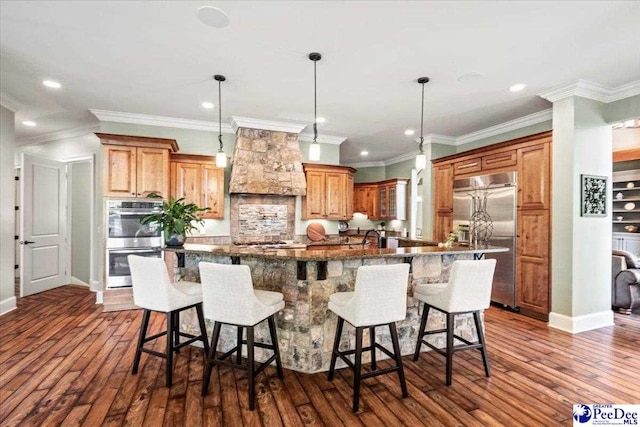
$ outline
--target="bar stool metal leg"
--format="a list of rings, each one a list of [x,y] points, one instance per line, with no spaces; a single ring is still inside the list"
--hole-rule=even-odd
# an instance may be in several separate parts
[[[166,350],[166,386],[169,387],[172,385],[173,356],[173,348],[174,326],[173,324],[174,312],[168,312],[166,316],[167,320],[167,330],[166,337],[167,335]]]
[[[354,366],[354,381],[353,408],[353,412],[357,412],[359,407],[359,398],[361,382],[361,367],[362,345],[363,327],[356,327],[356,342]]]
[[[446,383],[448,386],[452,384],[452,369],[453,357],[454,349],[453,351],[454,335],[454,319],[455,315],[451,313],[447,313],[446,318],[447,318],[446,322]]]
[[[371,357],[371,370],[374,371],[377,369],[376,362],[376,350],[375,346],[376,342],[375,337],[375,326],[369,328],[370,341]]]
[[[249,387],[249,407],[251,411],[255,408],[255,376],[254,353],[254,328],[251,326],[246,328],[247,342],[247,355]]]
[[[390,334],[391,335],[394,353],[394,356],[398,370],[398,374],[402,392],[402,397],[404,398],[408,397],[408,391],[405,378],[402,360],[402,356],[400,350],[397,332],[395,321],[389,324]]]
[[[144,309],[143,316],[141,326],[139,334],[138,346],[137,347],[132,370],[132,374],[137,374],[143,346],[145,341],[147,331],[151,312],[150,310]]]
[[[487,377],[491,375],[488,357],[486,350],[486,347],[484,335],[482,327],[480,320],[480,312],[476,310],[473,314],[476,329],[479,343],[481,344],[480,350],[483,360],[484,367],[485,373]]]
[[[334,376],[335,366],[338,354],[339,346],[344,324],[344,319],[338,316],[338,323],[337,321],[336,331],[332,353],[329,372],[328,375],[328,380],[332,381]]]
[[[174,327],[174,335],[173,340],[175,351],[175,353],[180,353],[180,349],[175,347],[179,347],[180,341],[180,311],[177,310],[173,312],[174,317],[173,318],[172,323]]]
[[[221,328],[221,323],[215,321],[213,333],[211,339],[211,344],[209,348],[208,354],[206,358],[203,378],[202,393],[201,391],[202,397],[206,395],[208,391],[211,373],[214,365],[214,361],[216,357],[216,350]]]
[[[419,358],[420,351],[422,344],[423,337],[425,336],[425,332],[430,306],[425,303],[423,307],[423,312],[420,325],[420,328],[418,332],[418,338],[415,352],[413,358],[414,361],[417,361]]]
[[[237,326],[237,349],[236,362],[239,366],[241,363],[242,350],[243,338],[243,329],[245,329],[241,326]]]
[[[205,323],[202,303],[196,305],[196,309],[199,325],[201,332],[201,336],[203,344],[204,351],[203,353],[205,362],[207,356],[209,352],[209,342],[206,329],[206,325]]]
[[[277,338],[276,325],[274,315],[273,315],[268,318],[268,323],[270,334],[271,340],[276,358],[275,360],[278,378],[283,379],[284,377],[281,361],[281,358]]]

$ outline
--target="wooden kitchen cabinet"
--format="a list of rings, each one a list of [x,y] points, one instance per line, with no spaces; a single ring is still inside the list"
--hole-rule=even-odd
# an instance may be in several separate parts
[[[389,220],[407,220],[407,179],[397,179],[397,178],[378,183],[379,201],[379,218]]]
[[[354,186],[354,212],[360,213],[368,216],[368,219],[372,220],[376,220],[380,218],[379,207],[379,197],[377,184],[373,183],[356,183]]]
[[[200,207],[207,207],[211,210],[202,213],[201,217],[207,219],[222,219],[224,215],[224,168],[215,167],[215,156],[206,156],[175,154],[170,157],[170,195],[176,199],[184,197],[186,202],[194,203]]]
[[[548,319],[551,304],[550,281],[551,252],[550,248],[551,232],[551,151],[552,133],[549,131],[441,158],[433,161],[434,203],[434,219],[433,240],[444,241],[448,232],[452,230],[453,208],[453,179],[503,172],[517,171],[517,218],[515,276],[516,304],[524,314],[544,320]]]
[[[549,279],[550,251],[550,238],[549,234],[550,220],[550,210],[529,210],[518,210],[517,224],[516,263],[516,305],[520,307],[522,312],[547,321],[550,308],[550,283]]]
[[[103,145],[104,167],[104,180],[105,196],[126,198],[139,197],[146,197],[151,193],[156,193],[164,197],[169,196],[169,153],[177,151],[178,147],[175,140],[110,134],[96,133]]]
[[[302,200],[302,219],[325,219],[346,220],[352,218],[353,210],[353,194],[354,184],[353,177],[356,170],[350,167],[314,164],[303,164],[307,185],[307,193]]]
[[[517,149],[518,193],[517,204],[519,209],[549,209],[550,205],[550,143],[540,144]]]
[[[448,233],[452,231],[453,217],[453,185],[454,167],[450,162],[444,164],[434,165],[433,169],[434,181],[434,229],[432,239],[438,241],[445,241]]]

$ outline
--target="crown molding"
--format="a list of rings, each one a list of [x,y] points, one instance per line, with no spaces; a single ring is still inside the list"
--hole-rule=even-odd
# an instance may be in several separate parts
[[[425,143],[431,143],[447,145],[457,145],[457,138],[444,135],[433,134],[429,134],[423,138]],[[419,138],[415,141],[419,143]]]
[[[130,113],[93,109],[88,110],[97,117],[99,121],[123,123],[163,127],[187,129],[215,132],[219,132],[219,124],[214,122],[179,118]],[[235,133],[235,129],[223,122],[222,127],[222,133]]]
[[[385,166],[400,163],[411,159],[415,159],[415,158],[419,152],[420,151],[416,150],[414,152],[403,154],[390,159],[384,161]]]
[[[235,134],[238,128],[246,128],[266,130],[300,134],[300,133],[308,124],[301,124],[286,122],[281,122],[268,120],[234,116],[232,116],[231,126]]]
[[[638,80],[618,87],[613,89],[609,102],[612,102],[628,98],[634,96],[640,95],[640,80]]]
[[[339,145],[346,141],[347,137],[320,134],[317,139],[318,143],[326,144]],[[309,142],[313,141],[313,133],[299,133],[299,140]]]
[[[50,132],[34,136],[21,138],[16,138],[16,146],[20,146],[40,144],[50,142],[83,136],[100,130],[100,125],[97,123],[80,127],[57,131]]]
[[[26,105],[7,93],[0,93],[0,105],[10,110],[15,113],[16,113],[26,108]]]
[[[529,126],[552,120],[552,109],[548,109],[503,123],[458,137],[455,143],[457,146],[466,144],[519,129]]]
[[[371,161],[373,162],[368,162],[350,163],[346,165],[357,169],[358,168],[379,167],[383,167],[387,164],[383,161]]]
[[[640,94],[640,81],[636,81],[614,88],[580,79],[575,82],[559,86],[539,94],[539,96],[552,102],[555,102],[568,97],[577,96],[598,101],[604,103],[608,103]]]

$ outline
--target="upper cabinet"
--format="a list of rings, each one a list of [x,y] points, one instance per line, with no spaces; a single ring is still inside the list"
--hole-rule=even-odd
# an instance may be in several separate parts
[[[208,219],[222,219],[224,215],[224,168],[218,168],[215,164],[215,157],[194,155],[174,154],[170,156],[170,195],[176,199],[183,198],[189,203],[194,203],[200,207],[208,207],[210,210],[203,213],[200,217]]]
[[[448,233],[452,231],[453,217],[453,191],[454,169],[454,164],[449,163],[433,165],[434,185],[434,221],[433,240],[444,241]]]
[[[151,193],[156,193],[165,198],[169,195],[169,153],[177,151],[178,147],[175,140],[110,134],[96,133],[104,147],[104,172],[105,196],[126,198],[139,197],[146,197]]]
[[[378,188],[377,183],[356,183],[354,186],[354,212],[360,213],[368,216],[369,219],[379,219],[380,213],[379,214],[380,206]]]
[[[549,209],[550,203],[550,143],[541,143],[539,144],[525,147],[517,149],[518,193],[517,204],[519,209]]]
[[[342,220],[351,219],[353,212],[353,191],[354,185],[353,177],[356,170],[352,168],[332,165],[310,164],[304,163],[304,167],[307,184],[306,196],[302,197],[302,219],[329,219]]]
[[[397,178],[379,182],[354,184],[354,212],[361,213],[367,215],[370,220],[377,220],[382,219],[391,220],[395,219],[402,220],[407,220],[407,186],[408,180]]]

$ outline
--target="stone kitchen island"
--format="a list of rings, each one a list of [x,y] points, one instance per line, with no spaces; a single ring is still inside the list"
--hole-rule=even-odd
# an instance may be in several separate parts
[[[397,325],[402,355],[412,354],[415,348],[420,319],[417,300],[412,297],[414,288],[417,284],[446,282],[452,262],[457,259],[470,260],[481,257],[483,253],[505,252],[506,248],[493,247],[473,249],[466,246],[454,246],[449,249],[434,246],[385,249],[307,250],[303,248],[290,248],[274,245],[252,246],[186,244],[183,248],[165,250],[166,265],[174,279],[200,282],[198,263],[202,261],[226,264],[242,264],[250,266],[254,288],[284,293],[285,307],[277,316],[278,336],[283,366],[289,369],[309,373],[328,370],[337,320],[337,316],[328,309],[328,297],[335,292],[353,291],[357,268],[364,265],[411,263],[408,291],[406,319]],[[468,339],[476,339],[472,316],[456,317],[456,333]],[[235,329],[223,326],[218,351],[231,349],[236,343]],[[181,329],[191,332],[197,332],[197,319],[191,310],[181,316]],[[355,329],[346,322],[342,346],[354,347]],[[429,329],[444,327],[444,317],[434,309],[429,317]],[[390,347],[389,329],[376,328],[376,341]],[[256,341],[269,341],[266,324],[256,328]],[[256,360],[265,360],[269,355],[256,348]],[[436,345],[443,346],[444,336],[431,337]],[[363,345],[368,345],[369,335],[365,333]],[[363,354],[363,363],[368,360],[370,354]],[[212,324],[207,321],[207,327],[211,333]],[[387,357],[378,351],[379,358]]]

